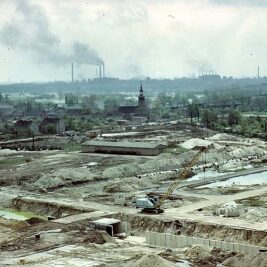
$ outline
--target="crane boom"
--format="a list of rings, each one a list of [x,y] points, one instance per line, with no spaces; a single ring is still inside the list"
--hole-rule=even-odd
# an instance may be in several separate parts
[[[136,208],[141,208],[143,213],[144,212],[153,212],[160,213],[164,212],[164,210],[160,208],[164,202],[176,189],[181,180],[185,180],[189,172],[191,167],[196,163],[204,152],[206,152],[207,148],[202,146],[198,147],[198,151],[197,152],[189,162],[187,162],[181,173],[177,179],[169,185],[169,186],[162,196],[145,195],[147,196],[145,197],[137,198],[135,202],[136,204]]]
[[[157,208],[160,209],[165,200],[174,192],[181,180],[184,180],[189,172],[191,167],[198,161],[201,156],[207,149],[206,147],[200,147],[196,155],[187,163],[182,172],[179,176],[179,179],[177,179],[172,183],[170,185],[166,191],[160,199],[157,205]]]

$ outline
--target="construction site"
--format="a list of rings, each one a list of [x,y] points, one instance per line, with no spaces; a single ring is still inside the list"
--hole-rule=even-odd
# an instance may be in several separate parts
[[[123,141],[123,151],[100,151],[91,152],[55,150],[31,151],[5,148],[0,150],[1,191],[0,230],[1,241],[0,246],[1,266],[146,266],[260,266],[267,266],[267,165],[267,155],[266,142],[192,127],[182,127],[178,130],[162,130],[143,133],[121,134],[96,137],[93,145],[116,143],[118,148]],[[161,147],[158,155],[143,156],[142,154],[128,155],[126,145],[130,143],[132,148]]]

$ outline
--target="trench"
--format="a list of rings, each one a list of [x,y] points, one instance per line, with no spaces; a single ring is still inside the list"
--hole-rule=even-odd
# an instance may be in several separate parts
[[[129,223],[130,228],[133,233],[137,232],[138,234],[142,234],[146,231],[153,231],[162,233],[179,234],[195,237],[203,238],[207,238],[217,240],[232,242],[238,242],[246,244],[261,246],[267,246],[267,236],[266,231],[252,230],[248,229],[236,228],[231,228],[226,226],[210,224],[206,224],[184,220],[164,220],[149,215],[145,216],[139,215],[134,215],[119,213],[116,217],[121,220]]]
[[[78,214],[85,212],[92,212],[96,210],[91,208],[82,209],[78,207],[77,208],[66,204],[66,205],[62,204],[45,202],[46,201],[34,201],[31,199],[26,199],[16,198],[12,200],[11,207],[19,211],[28,211],[44,216],[49,216],[57,218],[60,218],[64,216]]]
[[[140,235],[144,235],[144,231],[151,231],[163,233],[178,234],[202,238],[232,242],[261,246],[267,246],[267,236],[266,231],[255,230],[240,228],[233,228],[226,226],[211,224],[206,224],[183,219],[181,220],[162,219],[153,215],[120,213],[114,214],[112,217],[128,223],[129,233],[127,234]],[[29,199],[17,198],[12,200],[11,207],[19,211],[29,211],[44,216],[51,216],[57,218],[65,217],[64,216],[96,211],[96,210],[90,207],[84,207],[74,206],[70,204],[61,204],[44,201]],[[85,223],[84,222],[76,222],[76,224]]]

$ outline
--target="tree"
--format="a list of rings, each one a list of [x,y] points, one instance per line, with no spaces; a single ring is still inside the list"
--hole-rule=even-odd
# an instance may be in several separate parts
[[[209,109],[205,109],[203,112],[201,120],[206,126],[206,127],[210,128],[214,127],[215,123],[218,121],[218,117],[216,113],[213,110]]]
[[[199,109],[197,104],[189,104],[188,107],[187,112],[188,110],[188,115],[189,115],[191,119],[191,123],[193,122],[193,118],[197,117],[199,122]]]
[[[71,93],[70,94],[66,94],[65,97],[65,104],[68,106],[72,106],[76,104],[78,104],[78,96]]]
[[[230,126],[237,125],[239,124],[241,119],[241,115],[239,111],[235,110],[232,110],[228,115],[228,125]]]

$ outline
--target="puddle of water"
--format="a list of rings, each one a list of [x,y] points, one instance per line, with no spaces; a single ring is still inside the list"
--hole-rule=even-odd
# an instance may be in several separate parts
[[[239,177],[232,178],[226,181],[222,181],[213,183],[208,185],[201,186],[198,188],[206,188],[225,187],[229,187],[233,185],[249,185],[262,184],[266,184],[267,182],[267,171],[263,171],[265,172],[256,173],[242,176],[237,176]]]
[[[201,179],[204,180],[206,178],[217,177],[225,175],[225,173],[221,173],[217,171],[213,170],[207,170],[206,172],[202,172],[198,173],[192,177],[186,180],[188,183],[188,181],[201,180]]]

